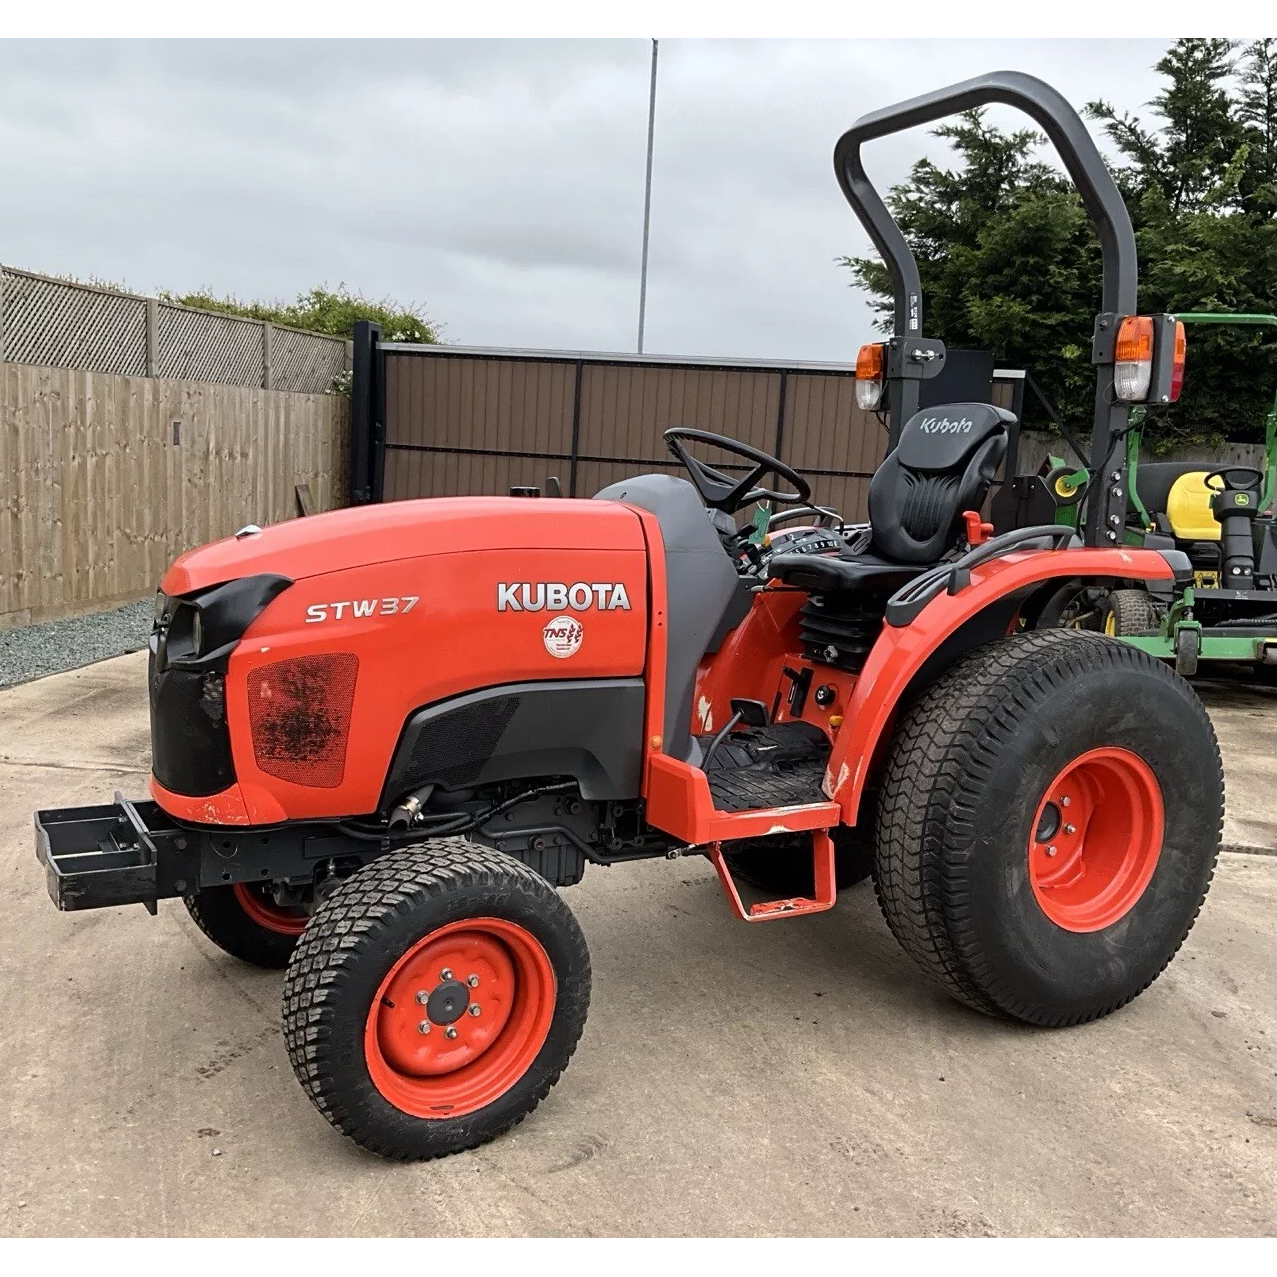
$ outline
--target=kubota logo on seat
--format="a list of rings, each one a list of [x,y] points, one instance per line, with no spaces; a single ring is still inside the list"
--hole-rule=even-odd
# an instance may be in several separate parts
[[[946,416],[941,418],[932,417],[924,418],[919,427],[922,432],[929,433],[968,433],[973,429],[974,423],[971,419],[964,417],[957,419],[950,419]]]
[[[631,606],[625,586],[620,583],[575,583],[570,586],[564,583],[497,583],[497,611],[561,611],[568,609],[579,612],[595,608],[599,610],[630,610]]]

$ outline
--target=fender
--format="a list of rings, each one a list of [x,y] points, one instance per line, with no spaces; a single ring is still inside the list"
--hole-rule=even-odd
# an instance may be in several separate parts
[[[959,627],[999,600],[1039,582],[1055,578],[1091,576],[1149,580],[1174,579],[1173,566],[1157,550],[1076,548],[1063,551],[1012,553],[972,568],[969,585],[955,595],[941,593],[928,603],[910,625],[897,628],[885,625],[858,679],[845,718],[846,725],[835,740],[825,778],[824,791],[841,806],[843,823],[854,826],[876,751],[906,689],[928,659]]]

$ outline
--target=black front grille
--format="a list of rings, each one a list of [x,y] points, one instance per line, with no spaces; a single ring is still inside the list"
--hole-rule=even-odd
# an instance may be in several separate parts
[[[225,707],[224,675],[216,671],[189,671],[163,666],[157,655],[157,637],[152,637],[148,672],[153,773],[160,784],[174,793],[196,797],[208,796],[224,790],[236,781]]]
[[[431,781],[450,787],[466,786],[478,780],[520,704],[520,696],[512,694],[475,702],[434,718],[426,731],[421,732],[410,754],[407,775],[402,778],[404,787],[414,787]]]
[[[805,657],[809,660],[855,673],[861,670],[882,628],[885,611],[886,596],[844,592],[812,596],[799,610],[800,635]]]

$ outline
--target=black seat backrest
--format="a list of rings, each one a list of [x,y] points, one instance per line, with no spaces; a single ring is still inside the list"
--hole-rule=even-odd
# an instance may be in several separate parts
[[[885,559],[906,564],[935,563],[955,544],[962,529],[962,512],[981,508],[1007,447],[1007,425],[1016,422],[1015,414],[991,404],[956,403],[926,409],[909,418],[901,432],[899,442],[872,477],[869,494],[869,513],[872,532],[871,549]]]

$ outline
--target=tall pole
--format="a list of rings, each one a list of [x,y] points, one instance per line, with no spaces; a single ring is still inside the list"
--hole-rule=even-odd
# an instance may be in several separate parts
[[[652,50],[647,149],[639,309],[637,343],[637,353],[643,354],[644,340],[649,243],[651,196],[658,57],[658,40],[652,39]]]

